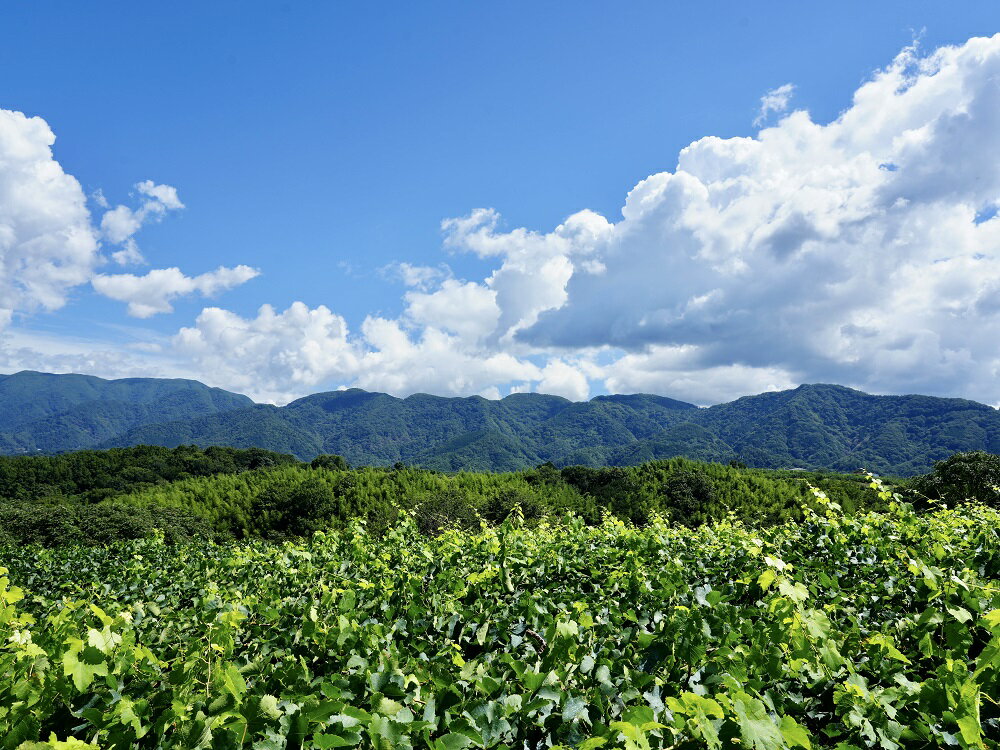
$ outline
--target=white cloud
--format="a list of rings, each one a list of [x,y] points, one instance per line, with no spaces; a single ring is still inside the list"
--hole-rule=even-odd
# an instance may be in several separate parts
[[[997,401],[1000,328],[1000,221],[977,221],[1000,197],[1000,40],[999,36],[941,49],[923,58],[909,48],[856,92],[852,106],[829,125],[814,123],[806,112],[795,112],[753,138],[703,138],[681,151],[676,171],[651,175],[629,192],[620,221],[592,245],[593,257],[606,266],[603,275],[584,274],[575,267],[562,304],[547,311],[517,336],[523,344],[548,349],[611,347],[629,350],[634,367],[661,347],[688,347],[682,371],[692,375],[740,367],[764,375],[716,392],[724,398],[746,393],[762,382],[834,381],[881,391],[925,391]],[[636,384],[612,367],[607,385],[615,389]],[[678,396],[700,394],[693,385]]]
[[[501,264],[484,283],[494,291],[500,314],[491,336],[494,342],[510,342],[518,331],[535,323],[542,312],[558,308],[566,302],[566,285],[574,271],[574,261],[578,261],[582,271],[600,274],[604,267],[590,256],[600,251],[613,226],[603,217],[589,210],[577,212],[550,233],[542,234],[521,228],[506,232],[497,232],[500,216],[494,209],[477,209],[467,217],[448,219],[442,223],[446,248],[470,252],[482,257],[501,257]]]
[[[64,305],[72,288],[87,281],[100,258],[97,236],[91,224],[84,193],[76,179],[64,172],[51,153],[55,137],[44,120],[17,112],[0,109],[0,317],[9,320],[13,312],[31,311],[40,308],[54,310]]]
[[[210,375],[210,382],[244,392],[258,399],[280,403],[312,391],[324,384],[350,385],[402,395],[420,391],[458,395],[488,392],[499,382],[539,379],[540,369],[507,353],[475,351],[462,346],[457,338],[436,328],[427,328],[414,340],[398,321],[376,318],[365,319],[359,336],[351,337],[345,320],[322,305],[313,309],[298,301],[281,313],[264,304],[255,318],[245,318],[218,308],[206,308],[191,327],[183,328],[173,339],[173,354],[191,362],[192,369]]]
[[[134,239],[128,238],[124,243],[122,249],[114,252],[111,255],[112,260],[120,265],[137,265],[144,264],[146,261]]]
[[[923,391],[997,401],[1000,361],[1000,217],[983,220],[1000,199],[1000,40],[1000,35],[920,56],[911,47],[858,89],[851,105],[831,124],[815,123],[805,111],[794,112],[750,138],[702,138],[681,151],[675,171],[650,175],[628,193],[618,222],[580,210],[550,232],[502,228],[499,213],[485,208],[442,223],[445,248],[495,260],[494,270],[481,281],[460,280],[401,263],[392,270],[410,286],[400,319],[368,318],[355,334],[330,310],[296,305],[282,314],[265,307],[255,320],[212,309],[178,336],[175,345],[225,384],[281,395],[329,385],[353,385],[403,394],[418,390],[463,395],[532,389],[584,398],[595,380],[611,391],[653,391],[705,404],[809,381],[840,382],[878,392]],[[764,99],[766,112],[784,110],[792,88],[783,86]],[[330,321],[327,327],[304,324],[315,316]]]
[[[69,337],[18,328],[0,332],[0,372],[10,373],[22,370],[32,370],[60,373],[83,373],[107,378],[140,377],[180,377],[193,378],[197,375],[183,363],[168,355],[162,354],[152,341],[125,343],[78,336]]]
[[[175,188],[147,180],[134,185],[140,204],[134,209],[121,205],[111,208],[100,189],[92,195],[95,204],[106,209],[97,228],[78,180],[66,174],[52,153],[55,136],[45,120],[0,108],[0,330],[9,326],[16,313],[30,313],[38,309],[56,310],[64,305],[73,289],[89,282],[101,293],[129,303],[129,313],[141,317],[172,310],[169,301],[176,296],[196,292],[207,296],[242,283],[259,273],[245,266],[219,270],[191,278],[176,269],[159,269],[141,277],[130,275],[96,275],[96,269],[107,260],[101,255],[102,241],[119,247],[110,257],[121,264],[143,262],[133,235],[144,225],[184,207]]]
[[[781,113],[787,110],[795,89],[794,85],[789,82],[767,92],[760,100],[760,107],[759,112],[754,121],[754,126],[758,126],[764,123],[772,112],[777,113]]]
[[[398,263],[382,271],[406,283],[403,312],[396,320],[370,316],[355,332],[333,310],[296,303],[281,313],[266,305],[248,319],[213,306],[173,337],[168,356],[213,383],[277,401],[324,387],[355,385],[402,395],[422,390],[455,396],[541,389],[583,399],[598,382],[611,391],[652,391],[705,404],[804,382],[838,382],[878,392],[921,392],[967,396],[995,404],[1000,393],[1000,221],[994,211],[1000,200],[1000,35],[921,55],[910,47],[858,89],[849,106],[832,123],[816,123],[806,111],[791,112],[750,138],[700,138],[679,153],[675,170],[651,175],[631,189],[615,222],[584,209],[548,232],[503,227],[498,212],[486,208],[441,223],[447,251],[471,253],[493,265],[484,279],[456,279],[448,269]],[[109,275],[94,282],[99,291],[129,303],[133,315],[167,311],[175,294],[207,291],[175,268],[143,275]],[[104,238],[129,238],[146,201],[155,206],[137,224],[180,205],[171,188],[149,184],[138,210],[108,210]],[[788,111],[792,88],[787,84],[762,98],[762,116]],[[84,210],[82,225],[91,242],[80,276],[89,280],[97,243]],[[44,145],[37,160],[56,165]],[[78,185],[69,177],[71,194],[83,204]],[[24,309],[21,301],[0,308]]]
[[[121,204],[105,212],[101,220],[101,231],[103,238],[114,244],[121,245],[122,249],[111,254],[112,259],[122,265],[143,263],[144,259],[133,237],[144,224],[154,221],[159,221],[168,212],[185,208],[174,187],[155,183],[147,180],[134,185],[141,198],[140,205],[135,210]],[[108,203],[102,192],[95,195],[98,204],[106,207]]]
[[[426,290],[445,279],[452,278],[451,269],[445,264],[436,267],[416,265],[405,262],[393,262],[379,269],[379,274],[385,278],[398,279],[406,286],[420,290]]]
[[[404,298],[407,304],[406,316],[415,326],[437,328],[455,334],[464,341],[476,342],[495,330],[500,311],[496,301],[496,292],[481,284],[447,279],[433,292],[408,292]]]
[[[667,394],[701,405],[708,405],[730,400],[736,395],[788,389],[799,385],[784,369],[731,364],[705,367],[698,364],[696,348],[691,346],[664,346],[654,345],[644,352],[627,354],[602,367],[595,368],[594,374],[603,378],[609,391],[617,393],[644,393]]]
[[[281,402],[304,393],[318,383],[328,379],[342,379],[357,370],[357,355],[347,338],[348,330],[344,319],[323,306],[313,309],[297,301],[284,312],[278,313],[269,305],[263,305],[255,318],[246,319],[226,310],[212,307],[203,310],[192,327],[183,327],[174,338],[173,347],[176,354],[191,361],[198,372],[211,373],[212,384],[222,384],[262,400]]]
[[[586,400],[589,395],[590,387],[586,375],[580,369],[560,359],[553,359],[546,364],[541,374],[541,379],[536,390],[540,392],[561,396],[576,401]]]
[[[128,314],[135,317],[147,318],[160,313],[168,313],[174,311],[170,301],[177,297],[197,293],[203,296],[210,296],[242,284],[260,275],[258,270],[245,265],[230,268],[224,267],[192,277],[185,276],[178,268],[155,269],[142,276],[130,274],[98,275],[93,278],[92,285],[97,292],[109,298],[128,303]]]
[[[428,392],[445,395],[471,395],[486,392],[499,383],[526,380],[537,380],[541,375],[538,367],[507,352],[463,346],[459,339],[435,328],[425,329],[417,339],[410,338],[397,321],[369,317],[362,326],[363,339],[357,342],[360,350],[359,365],[352,383],[360,387],[403,395],[415,392]]]

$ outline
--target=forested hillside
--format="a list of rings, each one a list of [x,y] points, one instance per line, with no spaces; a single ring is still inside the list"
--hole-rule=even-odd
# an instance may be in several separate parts
[[[799,517],[809,496],[807,481],[837,494],[851,511],[872,501],[863,477],[828,474],[790,474],[673,459],[624,468],[555,467],[549,464],[511,473],[462,472],[448,473],[406,466],[349,468],[340,456],[324,455],[304,464],[291,456],[252,449],[139,446],[134,448],[82,452],[53,457],[0,457],[0,536],[27,544],[104,543],[118,539],[150,536],[156,527],[172,538],[284,538],[361,521],[373,530],[385,530],[412,513],[423,530],[433,531],[440,527],[476,528],[482,523],[501,523],[516,506],[530,522],[572,514],[593,525],[609,514],[641,525],[658,515],[690,526],[730,517],[749,523],[772,524]]]
[[[111,381],[89,376],[71,374],[59,375],[26,371],[10,375],[0,375],[0,454],[51,453],[92,447],[134,428],[151,423],[187,419],[248,407],[253,403],[248,397],[203,385],[195,380],[134,378]]]
[[[874,396],[835,385],[805,385],[793,390],[761,394],[706,408],[660,396],[642,394],[601,396],[583,403],[543,394],[514,394],[502,399],[449,398],[420,394],[402,398],[355,389],[310,395],[282,407],[253,404],[248,398],[190,381],[143,379],[108,381],[81,376],[20,373],[0,378],[0,454],[56,453],[90,447],[122,447],[147,443],[169,447],[190,444],[256,448],[291,454],[306,461],[319,454],[341,454],[353,465],[389,466],[397,462],[445,471],[515,471],[551,461],[554,465],[623,466],[676,457],[770,468],[796,468],[853,471],[862,466],[882,474],[908,476],[927,471],[933,463],[960,451],[1000,452],[1000,412],[990,406],[966,400],[918,396]]]
[[[705,461],[737,461],[756,467],[826,469],[851,472],[862,466],[881,473],[905,476],[926,472],[934,462],[960,451],[1000,451],[1000,411],[972,401],[919,396],[874,396],[840,386],[810,385],[787,391],[744,397],[734,402],[701,409],[686,403],[652,395],[604,396],[580,403],[541,394],[516,394],[497,401],[475,397],[462,399],[417,395],[403,399],[354,389],[308,396],[282,408],[264,407],[139,428],[110,442],[121,445],[147,442],[172,446],[186,443],[260,446],[309,458],[317,453],[340,453],[353,464],[388,465],[398,461],[442,470],[511,471],[548,461],[558,465],[622,466],[678,456]]]

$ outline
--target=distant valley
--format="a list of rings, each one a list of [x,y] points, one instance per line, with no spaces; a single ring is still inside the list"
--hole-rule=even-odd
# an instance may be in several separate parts
[[[854,470],[862,466],[879,473],[906,476],[927,471],[933,462],[959,451],[978,450],[1000,453],[1000,411],[970,400],[921,396],[875,396],[837,385],[804,385],[792,390],[765,393],[706,408],[660,396],[642,394],[599,396],[583,403],[545,394],[515,394],[499,400],[441,397],[419,394],[403,398],[355,389],[314,394],[280,407],[252,403],[250,398],[189,380],[135,378],[109,381],[89,376],[22,372],[0,376],[0,453],[17,455],[148,444],[172,447],[183,444],[259,447],[309,459],[321,453],[339,454],[355,465],[390,465],[397,462],[441,470],[511,471],[545,463],[599,466],[628,465],[677,456],[716,462],[736,461],[755,467]]]

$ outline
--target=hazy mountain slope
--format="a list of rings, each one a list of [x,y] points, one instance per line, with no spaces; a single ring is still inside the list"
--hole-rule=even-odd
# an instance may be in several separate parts
[[[355,465],[389,465],[398,462],[447,470],[512,470],[550,461],[558,465],[627,465],[676,456],[720,462],[739,460],[753,467],[854,469],[863,466],[882,473],[909,475],[927,470],[934,461],[964,450],[1000,451],[1000,411],[972,401],[921,396],[874,396],[837,385],[806,385],[789,391],[765,393],[704,409],[668,398],[644,394],[603,396],[579,403],[543,394],[514,394],[503,399],[449,398],[420,394],[402,398],[355,389],[314,394],[280,407],[253,405],[250,399],[189,381],[142,379],[107,381],[86,377],[20,373],[0,379],[0,452],[60,451],[91,446],[113,447],[146,443],[173,447],[181,444],[254,446],[310,458],[320,453],[338,453]]]
[[[215,445],[240,448],[275,446],[267,449],[282,453],[289,453],[302,458],[310,458],[323,452],[322,439],[317,433],[299,428],[290,422],[286,413],[274,405],[255,405],[250,407],[198,418],[141,426],[106,441],[101,447],[122,447],[141,444],[157,445],[172,448],[182,445],[195,444],[205,447]]]
[[[875,471],[908,475],[924,471],[934,462],[959,451],[976,450],[1000,452],[1000,412],[984,404],[961,399],[920,396],[875,396],[837,385],[805,385],[793,390],[749,396],[700,411],[695,420],[730,445],[743,461],[753,466],[825,468],[850,471],[863,466]]]
[[[133,378],[111,381],[84,375],[59,375],[26,371],[3,377],[0,381],[0,453],[58,452],[92,447],[139,426],[214,414],[250,406],[253,402],[245,396],[210,387],[193,380]]]
[[[417,394],[401,399],[384,394],[352,389],[311,395],[287,404],[260,426],[250,419],[259,446],[286,451],[292,438],[304,446],[318,446],[314,449],[292,451],[305,459],[319,452],[341,454],[352,464],[388,465],[398,461],[436,467],[514,469],[549,460],[562,464],[581,462],[604,465],[603,451],[658,434],[667,426],[682,419],[679,415],[698,412],[694,405],[655,396],[602,399],[577,404],[561,397],[538,394],[515,394],[497,401],[479,397],[451,398]],[[111,447],[145,442],[172,447],[189,441],[203,445],[222,444],[244,447],[250,443],[242,425],[242,411],[185,422],[140,427],[108,442]],[[273,428],[273,440],[261,433]],[[593,456],[579,452],[593,449]]]
[[[399,461],[447,470],[472,469],[510,470],[549,460],[558,465],[627,465],[676,456],[723,462],[737,459],[751,466],[853,469],[863,466],[883,473],[909,475],[927,470],[934,461],[961,450],[1000,451],[1000,413],[988,406],[965,400],[917,396],[874,396],[836,385],[807,385],[793,390],[755,395],[705,409],[667,398],[646,395],[604,396],[580,403],[538,394],[516,394],[498,401],[475,398],[444,398],[421,394],[402,399],[355,389],[309,396],[276,411],[264,422],[253,421],[252,435],[237,425],[241,412],[205,417],[193,424],[138,428],[114,445],[138,442],[258,445],[274,450],[289,450],[307,459],[316,452],[339,453],[355,464],[387,465]]]

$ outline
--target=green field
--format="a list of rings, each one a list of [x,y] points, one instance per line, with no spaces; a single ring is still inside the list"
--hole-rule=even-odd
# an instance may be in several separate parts
[[[821,497],[797,521],[757,527],[725,519],[690,528],[653,518],[641,528],[611,517],[592,527],[571,516],[524,525],[516,512],[501,525],[422,535],[407,511],[387,531],[368,532],[359,521],[304,541],[166,544],[155,538],[99,547],[0,547],[0,657],[0,735],[3,748],[40,747],[29,742],[74,738],[101,748],[199,748],[464,747],[785,748],[1000,747],[1000,512],[977,504],[920,513],[884,494],[882,511],[847,514]]]

